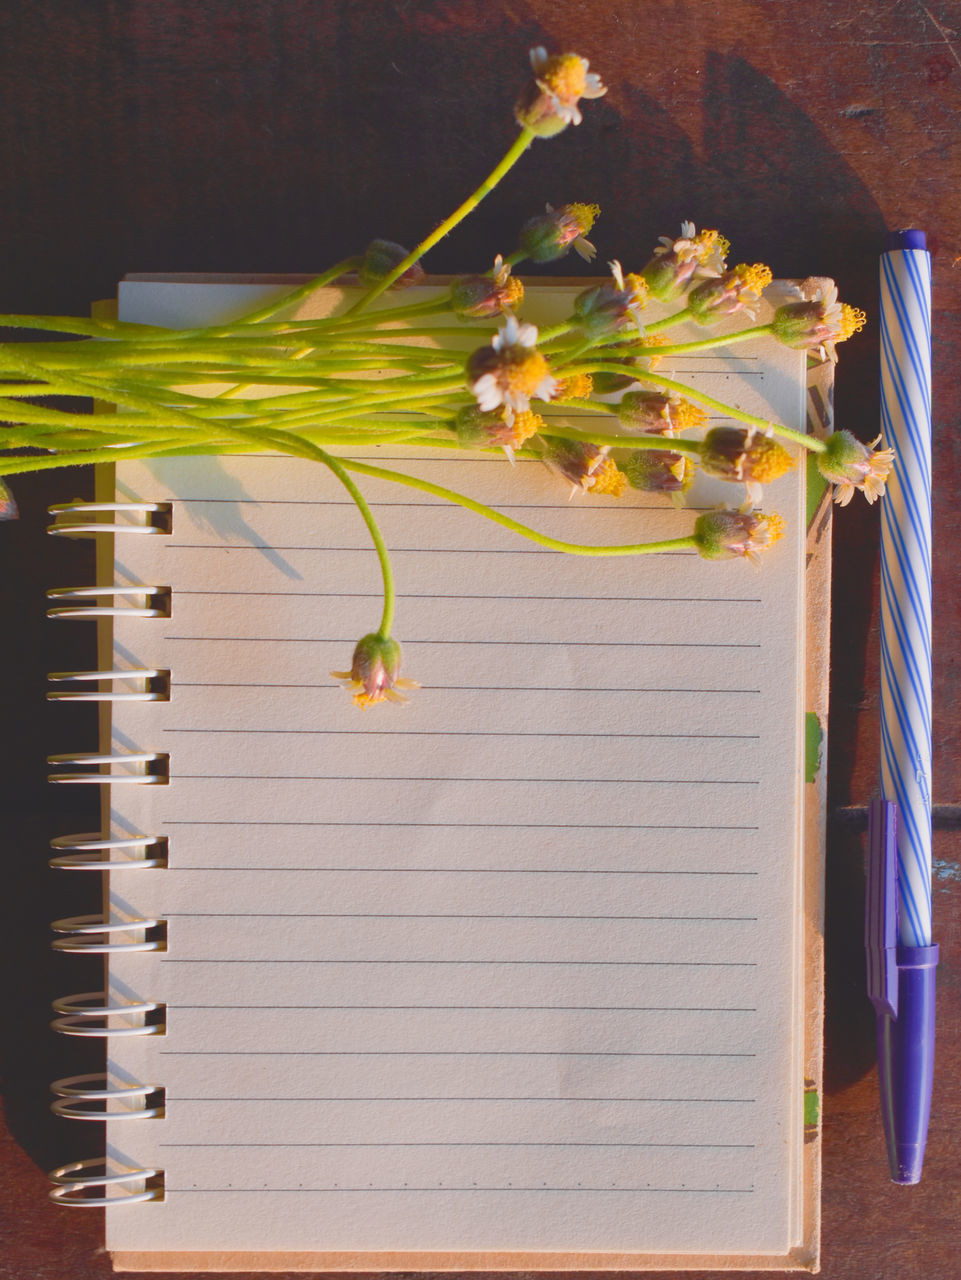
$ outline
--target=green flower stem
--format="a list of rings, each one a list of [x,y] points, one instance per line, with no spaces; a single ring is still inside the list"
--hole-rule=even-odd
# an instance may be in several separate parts
[[[347,314],[356,314],[364,310],[457,225],[475,209],[486,195],[491,192],[527,150],[536,136],[530,129],[523,128],[504,157],[490,174],[469,197],[390,272],[373,286],[350,310]]]
[[[769,323],[752,327],[725,335],[716,335],[703,339],[685,343],[646,348],[642,346],[633,349],[631,355],[644,356],[663,356],[688,353],[730,346],[748,339],[771,333],[773,328]]]
[[[775,434],[791,441],[812,452],[824,452],[827,446],[823,440],[779,424],[769,419],[750,414],[725,403],[687,385],[654,374],[635,371],[633,375],[637,380],[650,383],[678,393],[718,411],[724,415],[756,427],[766,432],[771,430]]]
[[[691,315],[690,309],[686,307],[681,310],[659,320],[645,324],[644,328],[646,332],[651,333],[663,331],[663,330],[689,319]]]
[[[618,433],[606,434],[590,430],[586,431],[552,422],[548,422],[541,434],[590,443],[603,447],[659,450],[678,453],[699,454],[701,450],[701,441],[639,433]]]
[[[341,261],[295,290],[276,299],[237,318],[234,323],[254,324],[271,317],[284,308],[296,305],[309,297],[319,289],[331,283],[342,275],[355,270],[359,267],[361,259],[355,256]],[[202,333],[202,330],[188,331],[184,334]]]
[[[411,487],[468,509],[517,534],[549,549],[582,556],[624,556],[692,548],[698,546],[694,535],[655,542],[598,546],[568,542],[550,537],[458,492],[416,477],[363,463],[353,459],[342,459],[343,466],[348,470]]]
[[[34,316],[14,314],[2,314],[0,318],[0,328],[10,328],[57,333],[66,333],[98,338],[116,338],[119,334],[132,338],[162,336],[171,332],[161,327],[110,320],[100,320],[62,316]]]
[[[11,475],[62,467],[108,463],[112,464],[125,459],[157,456],[181,445],[183,437],[173,437],[167,441],[160,440],[139,446],[119,447],[112,445],[101,448],[79,450],[72,453],[58,453],[54,455],[0,457],[0,475]],[[192,449],[196,453],[207,453],[211,450],[207,444]]]
[[[578,329],[577,321],[569,320],[554,326],[539,331],[537,344],[539,348],[543,349]]]
[[[446,294],[440,297],[402,306],[383,308],[361,315],[353,315],[348,312],[326,318],[318,324],[324,332],[336,333],[343,331],[350,333],[360,329],[378,333],[383,325],[401,322],[406,323],[409,319],[447,312],[450,305],[450,295]]]
[[[632,369],[629,375],[636,380],[664,388],[716,410],[725,416],[773,433],[790,440],[813,452],[823,452],[827,446],[820,439],[786,427],[766,418],[750,414],[683,383],[655,374]],[[614,364],[601,362],[594,364],[587,364],[568,371],[568,373],[610,372],[624,374],[624,368]]]

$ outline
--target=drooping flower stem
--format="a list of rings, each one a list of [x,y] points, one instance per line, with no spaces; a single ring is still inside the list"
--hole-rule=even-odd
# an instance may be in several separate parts
[[[747,328],[733,333],[721,334],[685,343],[643,348],[643,334],[640,347],[631,354],[651,356],[663,356],[692,353],[699,351],[726,347],[773,332],[770,323]]]
[[[690,318],[692,314],[688,306],[671,315],[658,320],[646,323],[644,327],[646,332],[653,333],[660,332],[679,323]]]
[[[522,127],[520,133],[499,164],[467,199],[381,280],[376,283],[350,310],[347,315],[356,314],[364,310],[457,225],[473,211],[486,195],[490,193],[517,162],[530,146],[536,135],[528,128]]]
[[[352,257],[343,260],[290,293],[282,296],[237,318],[233,324],[254,324],[274,316],[278,311],[301,302],[319,289],[358,267],[361,261],[360,257]],[[203,333],[203,330],[185,331],[184,336],[192,336],[198,333]]]

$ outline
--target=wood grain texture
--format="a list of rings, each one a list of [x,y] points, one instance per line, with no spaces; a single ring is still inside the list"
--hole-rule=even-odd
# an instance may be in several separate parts
[[[580,51],[611,87],[578,128],[536,148],[484,207],[430,256],[434,271],[483,268],[545,201],[596,200],[604,211],[593,236],[601,254],[634,267],[683,216],[727,231],[738,259],[768,261],[779,275],[833,274],[844,298],[870,312],[870,326],[843,350],[837,388],[838,424],[869,440],[878,431],[877,258],[886,225],[925,227],[935,258],[935,802],[961,806],[961,590],[955,481],[961,460],[961,6],[955,1],[729,0],[719,12],[715,1],[544,0],[108,0],[0,3],[0,83],[4,106],[0,145],[0,310],[82,313],[126,271],[313,271],[382,235],[411,243],[449,212],[503,152],[513,133],[509,110],[533,43]],[[82,709],[45,704],[45,671],[82,666],[93,657],[93,637],[43,622],[43,588],[89,575],[86,548],[43,537],[44,505],[88,492],[88,477],[63,475],[17,484],[22,519],[0,530],[4,570],[3,661],[20,673],[4,706],[6,875],[1,934],[5,966],[4,1035],[0,1035],[6,1127],[0,1139],[0,1276],[5,1280],[100,1280],[110,1274],[96,1213],[68,1213],[46,1203],[46,1168],[94,1150],[97,1134],[48,1116],[47,1080],[96,1068],[96,1059],[45,1030],[52,996],[97,986],[97,971],[48,952],[48,919],[95,909],[96,888],[46,870],[46,844],[52,835],[95,825],[88,801],[43,784],[46,751],[91,748],[94,718]],[[829,1280],[948,1280],[958,1274],[961,1186],[955,1150],[961,1119],[961,876],[957,829],[937,833],[934,919],[941,943],[938,1060],[925,1181],[914,1190],[891,1186],[885,1171],[861,945],[864,834],[838,823],[831,832],[827,892],[827,1095],[824,1101],[823,1275]],[[851,504],[836,521],[830,781],[833,806],[864,805],[877,781],[877,511]]]

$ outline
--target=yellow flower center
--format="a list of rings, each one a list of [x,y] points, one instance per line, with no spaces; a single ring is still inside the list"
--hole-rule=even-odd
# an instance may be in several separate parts
[[[671,418],[675,427],[680,430],[691,428],[701,428],[707,421],[707,413],[698,406],[683,399],[671,407]]]
[[[589,374],[578,374],[560,380],[558,391],[554,399],[562,401],[577,399],[589,399],[593,389],[593,380]]]
[[[730,249],[730,242],[716,230],[710,229],[704,229],[694,238],[694,244],[696,248],[696,256],[699,262],[704,263],[711,255],[715,248],[721,257],[725,259]]]
[[[842,304],[841,311],[840,331],[834,341],[841,341],[846,340],[864,327],[867,318],[865,311],[852,307],[847,304]]]
[[[501,308],[517,309],[524,299],[524,285],[518,277],[510,276],[499,287],[499,299]]]
[[[584,93],[587,86],[585,60],[576,54],[563,54],[550,58],[537,77],[560,101],[567,103],[576,102]]]
[[[588,233],[601,212],[600,207],[595,204],[574,203],[566,206],[566,211],[569,216],[577,225],[580,234]]]
[[[518,345],[504,353],[505,358],[502,370],[503,381],[510,392],[527,396],[533,395],[544,379],[550,376],[550,369],[546,360],[539,352]]]
[[[751,479],[764,483],[769,483],[781,476],[794,465],[791,455],[775,440],[763,436],[755,439],[750,448],[748,468]]]
[[[785,521],[777,512],[768,514],[757,514],[755,518],[759,522],[761,537],[765,545],[771,545],[781,538],[785,530]]]
[[[544,419],[537,413],[529,410],[516,413],[513,420],[511,445],[515,448],[520,447],[526,441],[546,426]]]
[[[607,494],[618,498],[622,494],[626,485],[626,479],[613,460],[606,457],[591,474],[590,481],[590,492],[596,494]]]
[[[740,264],[734,269],[740,283],[741,288],[749,290],[758,295],[762,293],[765,287],[771,283],[773,276],[771,269],[763,264],[757,263],[752,265]]]

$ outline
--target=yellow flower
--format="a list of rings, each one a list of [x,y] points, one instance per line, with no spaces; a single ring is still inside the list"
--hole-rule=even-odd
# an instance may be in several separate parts
[[[831,281],[814,281],[801,285],[801,295],[807,295],[802,301],[790,303],[778,308],[770,326],[775,337],[789,347],[816,351],[822,361],[829,359],[836,363],[835,345],[860,331],[866,322],[864,311],[838,301],[837,286]]]
[[[720,275],[725,267],[725,258],[730,246],[727,240],[715,230],[703,230],[698,234],[693,222],[685,221],[682,225],[680,238],[660,237],[660,244],[655,247],[652,258],[641,272],[647,282],[651,295],[660,301],[667,302],[678,298],[693,281]]]
[[[503,408],[485,412],[476,405],[469,405],[460,410],[455,420],[455,429],[460,443],[466,448],[502,447],[509,459],[513,462],[513,452],[546,426],[545,421],[538,413],[529,410],[511,414],[509,420]]]
[[[555,402],[563,402],[589,399],[593,390],[593,377],[588,374],[581,373],[558,379],[557,388],[553,398]]]
[[[600,208],[595,204],[572,203],[564,205],[557,209],[547,203],[545,214],[536,216],[524,223],[519,234],[518,249],[529,259],[536,262],[547,262],[559,259],[568,253],[572,246],[584,261],[591,261],[596,255],[596,248],[585,238],[600,213]]]
[[[503,405],[508,411],[508,421],[514,412],[529,410],[531,397],[549,401],[555,394],[557,384],[544,357],[536,350],[537,328],[530,324],[520,324],[512,314],[489,345],[472,353],[467,364],[467,379],[482,411],[492,411]]]
[[[593,99],[603,96],[607,91],[597,74],[588,72],[589,61],[573,53],[549,56],[543,47],[535,47],[529,52],[534,78],[525,89],[515,107],[515,117],[520,125],[543,137],[555,136],[570,124],[580,124],[582,119],[578,104],[581,98]]]
[[[693,318],[700,323],[709,324],[719,317],[734,314],[741,310],[752,311],[764,289],[771,283],[772,275],[770,268],[763,264],[739,264],[716,278],[707,280],[693,288],[688,298],[688,307]]]
[[[718,510],[701,515],[696,522],[694,534],[699,554],[706,559],[713,560],[743,557],[758,566],[760,554],[770,548],[784,534],[784,519],[776,513],[747,512],[724,510]]]
[[[510,313],[520,306],[524,296],[524,287],[521,280],[511,275],[511,266],[503,262],[502,255],[497,255],[492,271],[486,275],[475,275],[459,277],[451,283],[451,308],[457,316],[467,319],[489,319],[504,313]]]
[[[544,460],[572,485],[570,497],[582,492],[620,497],[624,490],[627,480],[615,463],[608,455],[609,449],[588,442],[557,437],[545,438]]]
[[[761,500],[761,484],[773,482],[794,465],[793,457],[778,441],[753,426],[745,427],[722,426],[710,429],[701,444],[700,457],[701,466],[706,473],[725,480],[744,483],[752,502],[756,504]]]
[[[624,275],[620,263],[615,260],[608,264],[612,275],[612,281],[591,288],[578,295],[574,302],[574,312],[582,328],[592,336],[604,333],[612,333],[626,328],[641,329],[641,312],[646,304],[648,295],[648,288],[644,279],[639,275],[631,273]]]
[[[856,489],[864,492],[867,501],[872,504],[884,494],[888,477],[894,461],[894,449],[875,449],[881,437],[877,437],[870,445],[865,445],[846,430],[834,433],[826,439],[826,450],[817,455],[817,466],[823,477],[835,485],[834,501],[843,506],[850,502]]]
[[[629,430],[667,436],[674,436],[684,429],[701,427],[707,422],[707,415],[700,407],[676,395],[653,391],[637,390],[624,395],[616,408],[617,416],[621,424]]]
[[[370,633],[362,638],[355,648],[350,671],[332,671],[330,676],[345,681],[356,705],[364,709],[384,701],[403,703],[408,700],[400,690],[412,690],[420,687],[416,682],[400,676],[401,647],[395,640],[377,633]]]

